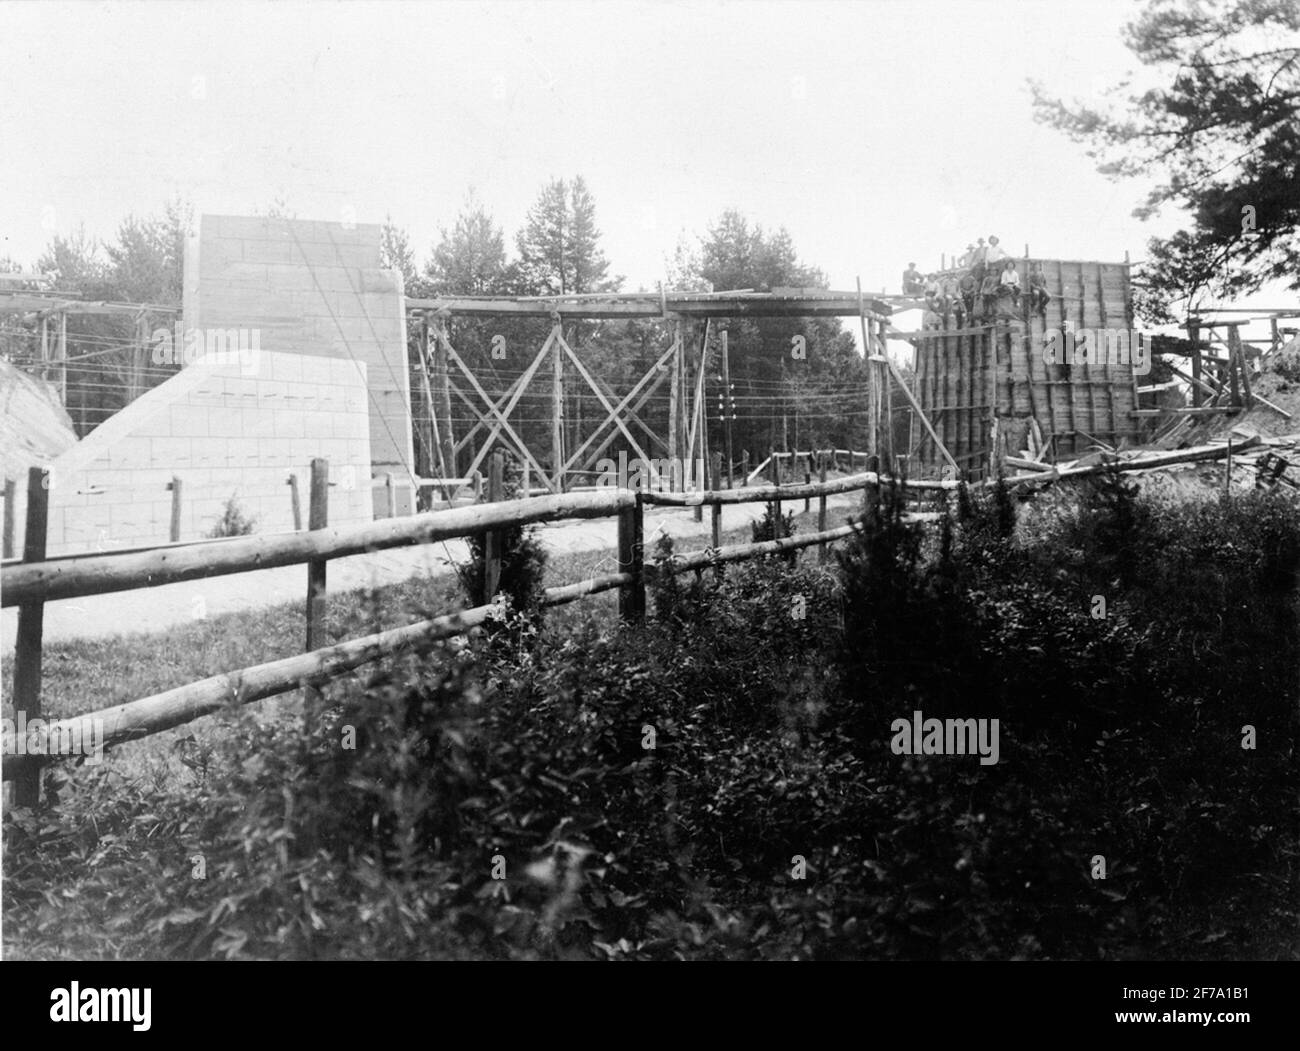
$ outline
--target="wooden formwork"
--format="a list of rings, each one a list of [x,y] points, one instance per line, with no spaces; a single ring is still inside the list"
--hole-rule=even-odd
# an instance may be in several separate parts
[[[1004,453],[1018,455],[1023,449],[1046,461],[1082,454],[1099,441],[1115,447],[1128,438],[1130,443],[1144,433],[1132,413],[1137,407],[1136,379],[1131,365],[1104,363],[1067,365],[1047,363],[1043,352],[1049,331],[1133,329],[1133,320],[1128,263],[1035,259],[1027,257],[1017,261],[1023,289],[1017,306],[1007,297],[1000,300],[992,321],[969,321],[959,330],[950,317],[942,329],[911,337],[916,349],[917,398],[941,440],[968,478],[983,478]],[[1029,275],[1032,264],[1041,262],[1050,298],[1042,314],[1030,308]],[[921,436],[914,454],[924,470],[939,470],[945,461],[933,442]]]

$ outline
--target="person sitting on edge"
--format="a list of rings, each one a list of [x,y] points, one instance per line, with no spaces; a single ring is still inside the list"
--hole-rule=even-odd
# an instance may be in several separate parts
[[[940,282],[940,296],[942,304],[946,309],[959,295],[959,287],[958,280],[955,274],[949,273],[942,278]]]
[[[977,281],[972,272],[967,272],[958,280],[959,295],[964,309],[964,313],[969,316],[973,314],[975,297],[979,286]]]
[[[966,312],[962,297],[957,294],[947,300],[946,309],[944,313],[945,321],[951,318],[954,328],[963,328]]]
[[[1035,262],[1032,266],[1029,278],[1030,296],[1030,308],[1038,312],[1040,316],[1045,317],[1047,305],[1050,297],[1047,291],[1047,285],[1041,262]]]
[[[902,286],[904,296],[916,296],[921,294],[923,287],[923,276],[917,268],[913,261],[904,272]]]
[[[938,311],[940,292],[940,286],[938,276],[932,273],[927,276],[923,290],[923,294],[926,300],[927,306],[932,310]]]
[[[1021,280],[1014,261],[1008,258],[1004,262],[1000,278],[999,294],[1011,294],[1014,303],[1018,308],[1021,286]]]
[[[922,325],[922,330],[936,330],[942,328],[942,319],[939,313],[928,305],[923,314]]]

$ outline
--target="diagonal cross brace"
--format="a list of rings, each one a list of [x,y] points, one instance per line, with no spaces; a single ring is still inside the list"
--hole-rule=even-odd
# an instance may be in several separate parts
[[[614,416],[623,412],[646,383],[654,379],[656,387],[665,378],[657,372],[677,349],[677,345],[675,341],[620,401],[610,416],[605,418],[571,456],[565,465],[565,471],[569,470],[579,459],[587,448],[597,440],[602,430],[614,420]],[[634,413],[639,409],[641,402],[637,402],[630,411]],[[607,440],[597,452],[597,456],[608,444]],[[662,440],[646,429],[662,445]],[[608,440],[612,440],[615,435],[611,434]]]
[[[650,468],[653,462],[645,453],[604,394],[595,384],[586,368],[561,334],[557,336],[560,347],[565,351],[581,375],[593,391],[615,425],[621,431],[640,460]]]
[[[466,474],[472,474],[486,455],[493,441],[504,429],[527,462],[537,471],[549,489],[556,491],[555,486],[506,418],[506,414],[513,410],[527,385],[545,357],[556,334],[554,330],[542,350],[521,379],[519,386],[510,400],[503,413],[493,401],[447,340],[439,333],[449,357],[463,373],[487,406],[489,411],[497,420]]]

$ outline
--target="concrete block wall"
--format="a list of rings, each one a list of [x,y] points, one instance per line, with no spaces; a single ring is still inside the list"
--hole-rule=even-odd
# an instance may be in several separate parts
[[[380,226],[277,218],[203,215],[197,236],[187,248],[184,306],[185,328],[257,330],[262,350],[358,363],[366,374],[372,473],[377,477],[394,473],[401,507],[411,507],[414,468],[404,295],[400,273],[380,267]]]
[[[254,517],[256,534],[290,531],[294,528],[289,474],[298,474],[303,524],[307,519],[311,459],[322,456],[330,461],[330,525],[358,524],[373,520],[375,505],[371,485],[370,419],[365,365],[338,359],[263,351],[254,372],[238,362],[218,364],[200,359],[124,408],[52,463],[48,551],[52,555],[161,544],[169,541],[172,499],[168,486],[174,474],[182,479],[181,540],[201,539],[211,531],[232,494],[245,514]]]

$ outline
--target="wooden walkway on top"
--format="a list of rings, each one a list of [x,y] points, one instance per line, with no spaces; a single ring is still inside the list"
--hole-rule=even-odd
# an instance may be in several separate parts
[[[577,295],[549,297],[489,296],[453,296],[434,298],[405,298],[407,311],[445,311],[451,314],[496,316],[507,315],[541,317],[559,316],[590,319],[681,317],[699,318],[728,317],[830,317],[857,316],[862,309],[868,316],[887,317],[893,312],[890,304],[879,297],[846,292],[805,289],[778,289],[768,292],[689,293],[684,292]]]

